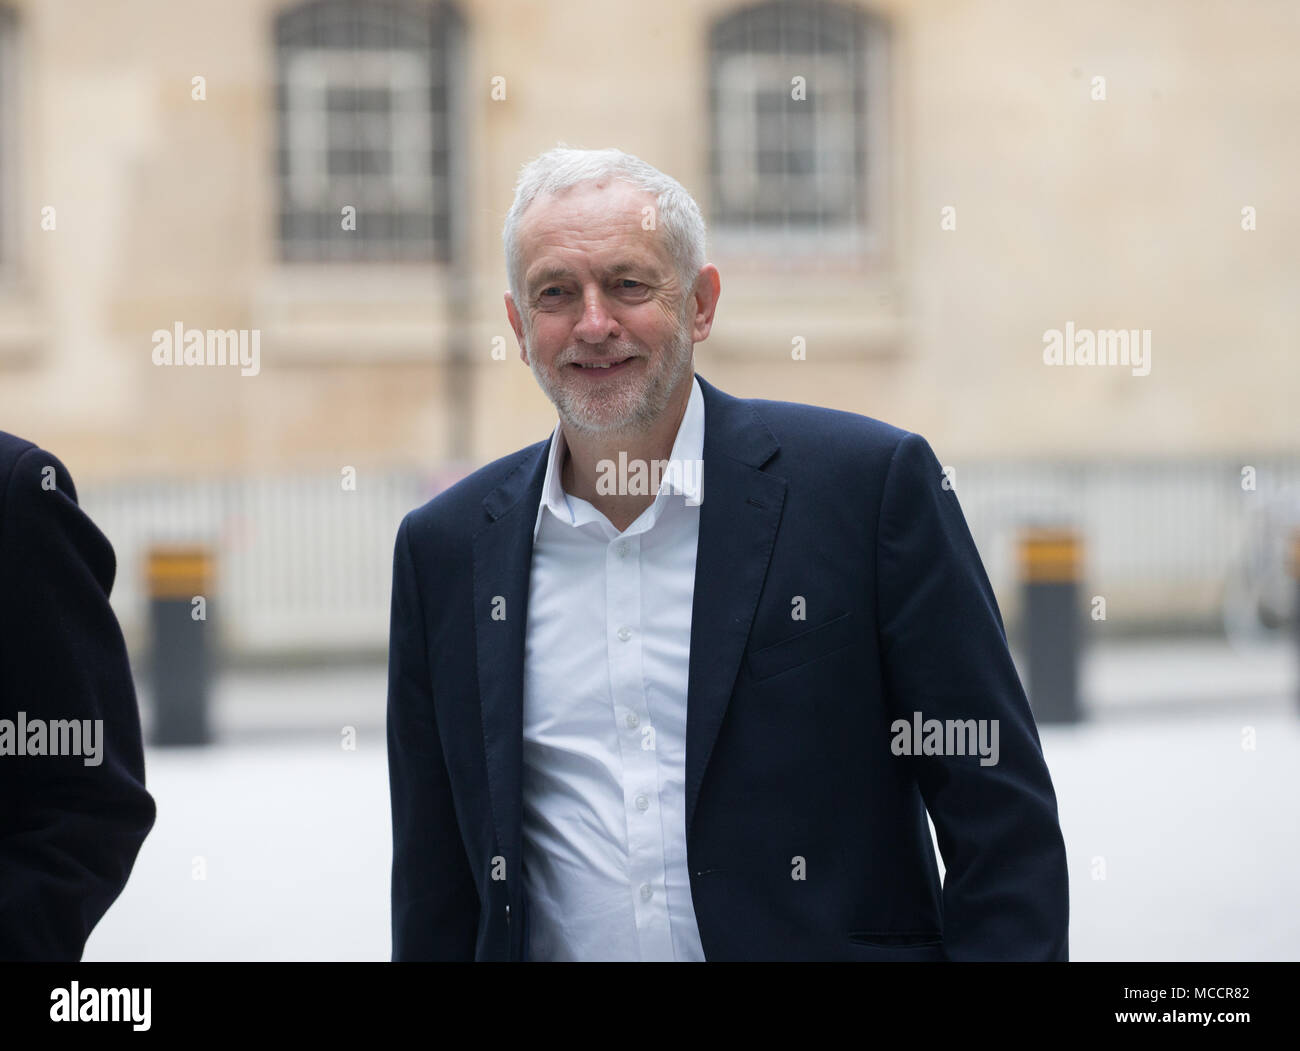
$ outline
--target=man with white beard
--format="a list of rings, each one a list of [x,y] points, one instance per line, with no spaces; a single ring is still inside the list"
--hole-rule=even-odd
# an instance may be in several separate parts
[[[863,416],[794,403],[733,398],[694,373],[693,347],[711,332],[722,282],[705,259],[705,226],[697,204],[677,181],[625,152],[555,148],[524,167],[505,226],[506,308],[522,357],[560,417],[550,437],[478,470],[403,519],[395,549],[389,664],[388,733],[393,829],[393,959],[488,960],[1065,960],[1068,930],[1067,869],[1052,785],[991,589],[961,511],[923,437]],[[1001,733],[996,767],[974,755],[892,750],[891,723],[913,717],[996,722]],[[602,485],[612,464],[637,464],[660,485]],[[926,809],[944,846],[945,882],[939,880]]]

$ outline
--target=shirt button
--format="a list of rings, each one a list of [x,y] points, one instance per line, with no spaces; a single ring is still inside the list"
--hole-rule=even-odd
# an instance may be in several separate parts
[[[629,711],[626,716],[625,719],[626,726],[630,728],[635,728],[639,723],[639,719],[636,713]]]
[[[648,809],[649,805],[649,800],[644,794],[636,796],[635,803],[637,809],[644,811]]]
[[[628,641],[631,636],[631,632],[627,627],[623,627],[618,630],[617,635],[620,641]]]
[[[653,896],[653,888],[648,884],[641,884],[640,892],[642,899],[648,901]]]
[[[619,558],[625,558],[628,552],[627,543],[625,542],[621,542],[616,545],[615,550],[616,553]]]

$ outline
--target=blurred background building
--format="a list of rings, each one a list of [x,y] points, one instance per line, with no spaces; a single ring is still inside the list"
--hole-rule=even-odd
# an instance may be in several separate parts
[[[1299,500],[1300,290],[1300,138],[1288,134],[1300,101],[1300,17],[1293,2],[1052,4],[945,0],[663,3],[642,14],[587,0],[550,4],[498,0],[126,1],[0,0],[0,426],[43,444],[65,460],[120,557],[115,601],[133,649],[144,645],[143,553],[157,540],[200,540],[217,552],[215,622],[230,658],[383,654],[392,540],[401,515],[465,472],[548,434],[555,414],[521,361],[505,315],[501,227],[520,165],[554,144],[622,147],[677,177],[703,205],[723,288],[715,329],[696,352],[700,374],[734,394],[806,401],[876,416],[926,435],[951,474],[1013,631],[1018,610],[1014,536],[1026,522],[1070,522],[1084,536],[1086,592],[1108,599],[1094,634],[1219,629],[1228,608],[1246,632],[1276,626],[1291,608],[1280,552]],[[1074,328],[1150,331],[1150,371],[1044,365],[1045,332]],[[155,333],[179,329],[258,339],[258,369],[155,365]]]

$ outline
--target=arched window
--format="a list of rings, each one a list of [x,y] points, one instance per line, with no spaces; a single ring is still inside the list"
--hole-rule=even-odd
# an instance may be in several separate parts
[[[284,11],[276,20],[278,124],[279,226],[281,257],[287,261],[450,261],[454,254],[458,116],[454,90],[459,81],[460,21],[451,5],[387,0],[315,0]]]
[[[710,62],[712,221],[718,240],[739,234],[746,243],[786,251],[797,247],[863,249],[878,243],[882,222],[886,107],[886,33],[877,19],[855,7],[837,3],[775,0],[739,9],[715,22],[710,35]]]

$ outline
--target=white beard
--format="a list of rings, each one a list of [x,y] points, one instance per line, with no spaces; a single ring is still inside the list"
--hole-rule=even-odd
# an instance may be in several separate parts
[[[663,415],[675,391],[691,370],[693,351],[687,320],[683,318],[674,336],[660,354],[646,359],[635,346],[619,342],[610,349],[609,357],[638,356],[647,364],[631,366],[642,371],[602,385],[599,389],[583,392],[575,383],[561,384],[560,379],[568,365],[543,368],[529,346],[529,363],[535,379],[555,408],[566,428],[580,434],[610,436],[639,434],[649,430]],[[525,332],[526,344],[531,343],[531,333]]]

